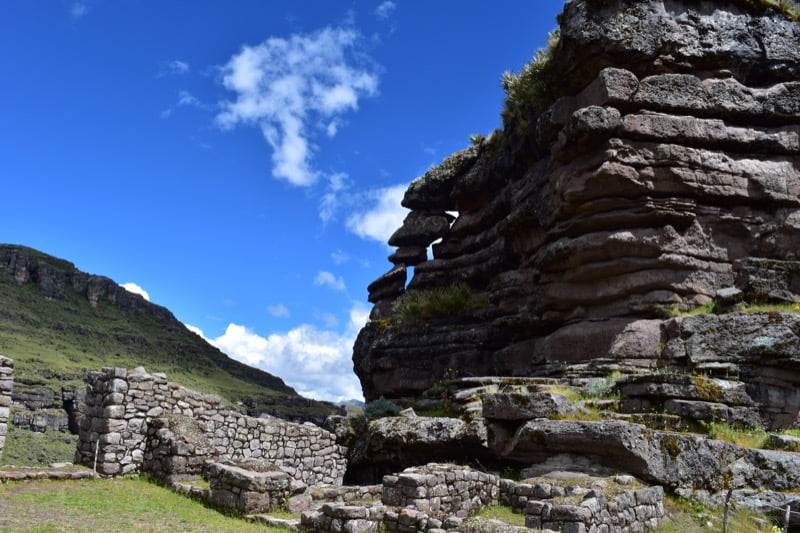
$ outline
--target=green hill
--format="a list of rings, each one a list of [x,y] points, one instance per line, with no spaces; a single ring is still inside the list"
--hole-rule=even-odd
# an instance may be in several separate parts
[[[167,310],[125,290],[111,279],[81,272],[71,263],[22,246],[0,244],[0,353],[15,360],[15,385],[14,400],[33,409],[56,409],[64,407],[64,400],[84,389],[83,377],[87,371],[110,366],[131,368],[141,366],[152,372],[165,372],[170,380],[200,391],[217,394],[251,414],[267,413],[291,419],[319,419],[338,410],[332,404],[305,399],[279,378],[231,359],[197,335],[191,332]]]

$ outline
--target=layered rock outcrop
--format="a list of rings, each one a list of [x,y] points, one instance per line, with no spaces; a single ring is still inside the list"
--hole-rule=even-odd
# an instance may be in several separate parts
[[[800,179],[800,24],[775,10],[758,10],[745,1],[693,2],[682,0],[610,1],[575,0],[567,3],[560,19],[560,35],[544,79],[554,97],[551,104],[449,159],[409,185],[402,204],[412,211],[389,243],[398,247],[392,270],[369,287],[374,319],[360,332],[353,359],[367,398],[416,396],[455,367],[463,375],[559,376],[581,366],[586,376],[618,368],[644,370],[677,365],[685,369],[714,358],[708,350],[678,351],[691,345],[690,321],[663,323],[664,315],[710,303],[721,289],[736,286],[747,300],[799,301]],[[457,283],[488,296],[487,306],[429,320],[423,327],[402,322],[393,306],[404,294]],[[748,382],[792,389],[798,382],[792,352],[750,365],[760,348],[729,345],[715,356],[744,364]],[[796,399],[790,407],[765,407],[767,424],[785,426],[796,422]],[[788,319],[776,342],[791,342],[793,327]],[[415,274],[405,287],[406,268],[412,266]],[[757,403],[766,395],[749,388]],[[735,320],[722,328],[736,328]]]

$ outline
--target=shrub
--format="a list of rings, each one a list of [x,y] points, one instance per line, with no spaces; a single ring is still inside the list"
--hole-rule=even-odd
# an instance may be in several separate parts
[[[423,290],[408,290],[395,304],[394,309],[399,321],[407,323],[417,323],[434,318],[458,315],[488,306],[488,295],[484,292],[476,292],[462,282],[446,286]]]
[[[381,396],[380,398],[366,404],[364,411],[364,415],[369,419],[373,419],[385,417],[396,416],[398,415],[401,409],[397,404]]]
[[[605,398],[611,396],[612,390],[611,383],[606,378],[593,378],[582,387],[582,395],[587,398]]]
[[[506,131],[510,131],[516,127],[523,132],[527,131],[529,118],[532,113],[543,110],[553,102],[553,96],[546,81],[546,76],[550,67],[553,54],[560,40],[560,30],[556,29],[549,34],[546,48],[538,50],[530,62],[523,66],[519,74],[514,74],[508,71],[504,72],[501,79],[501,83],[506,95],[502,116],[503,124]]]

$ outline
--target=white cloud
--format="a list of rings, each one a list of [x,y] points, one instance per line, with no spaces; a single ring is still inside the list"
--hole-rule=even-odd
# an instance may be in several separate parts
[[[205,336],[203,332],[200,328],[188,324],[184,324],[185,327],[190,331],[196,334],[204,339],[208,341]]]
[[[352,371],[352,348],[358,332],[368,320],[369,309],[359,302],[350,309],[348,323],[343,332],[317,329],[314,325],[303,324],[284,333],[276,333],[263,337],[244,326],[230,323],[222,336],[207,340],[233,358],[278,376],[304,396],[317,399],[337,402],[353,398],[363,399],[359,381]],[[202,331],[187,325],[193,331],[197,330],[202,337]]]
[[[166,74],[179,75],[187,73],[189,70],[189,65],[187,62],[175,59],[167,62],[164,69]]]
[[[321,220],[326,224],[335,218],[338,211],[342,208],[342,204],[351,199],[350,195],[344,194],[349,187],[348,176],[346,173],[339,172],[328,175],[328,191],[321,197],[319,215]]]
[[[315,150],[311,136],[317,133],[312,126],[321,122],[326,125],[323,129],[328,136],[335,135],[340,125],[336,116],[358,108],[359,99],[377,94],[378,76],[364,65],[356,46],[360,35],[352,29],[327,27],[312,34],[295,34],[286,39],[273,37],[256,46],[245,46],[222,67],[223,85],[236,94],[236,100],[222,102],[222,110],[216,117],[217,124],[225,128],[231,128],[239,124],[253,124],[259,126],[265,139],[272,149],[273,176],[299,186],[308,186],[316,182],[320,173],[311,167],[311,159]]]
[[[337,277],[333,274],[327,271],[319,271],[314,280],[315,285],[327,286],[335,290],[340,291],[346,290],[345,282],[342,277]]]
[[[80,19],[88,13],[88,5],[84,2],[75,2],[70,5],[69,12],[73,19]]]
[[[372,191],[369,195],[373,203],[373,207],[367,210],[353,215],[347,220],[346,225],[349,230],[362,238],[376,240],[386,245],[389,238],[401,225],[408,212],[400,203],[407,187],[406,185],[397,185],[395,186]]]
[[[178,93],[178,99],[177,103],[162,111],[161,114],[161,118],[169,118],[175,109],[179,107],[194,107],[200,109],[206,109],[206,106],[199,99],[189,92],[185,90],[180,90]]]
[[[390,0],[386,0],[377,6],[374,13],[380,18],[388,18],[395,9],[396,8],[396,4]]]
[[[276,305],[272,305],[267,307],[268,313],[276,317],[289,317],[290,313],[289,309],[283,304],[278,304]]]
[[[349,255],[341,249],[338,249],[331,253],[331,258],[336,265],[342,264],[346,262],[350,259]]]
[[[202,107],[203,105],[200,100],[193,95],[187,91],[181,90],[179,94],[178,106],[185,106]]]
[[[143,288],[138,285],[134,283],[126,283],[119,285],[131,293],[141,295],[145,300],[150,301],[149,294]]]

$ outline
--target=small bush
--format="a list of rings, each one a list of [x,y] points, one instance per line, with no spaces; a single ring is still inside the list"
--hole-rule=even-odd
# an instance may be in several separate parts
[[[401,409],[397,404],[381,396],[380,398],[366,404],[364,411],[364,415],[369,419],[373,419],[385,417],[397,416]]]
[[[607,379],[601,378],[593,378],[582,387],[582,395],[587,398],[606,398],[612,395],[612,385]]]
[[[461,282],[444,287],[424,290],[408,290],[395,304],[394,309],[399,321],[407,323],[417,323],[435,318],[447,316],[454,316],[488,306],[488,297],[486,293],[474,291]]]
[[[506,95],[502,116],[503,124],[506,131],[510,131],[517,127],[523,132],[527,130],[529,117],[534,112],[543,110],[553,102],[553,96],[546,81],[546,76],[550,67],[553,54],[560,40],[560,30],[556,29],[549,34],[546,48],[538,50],[530,62],[522,67],[521,71],[517,75],[507,71],[502,74],[501,83]]]

